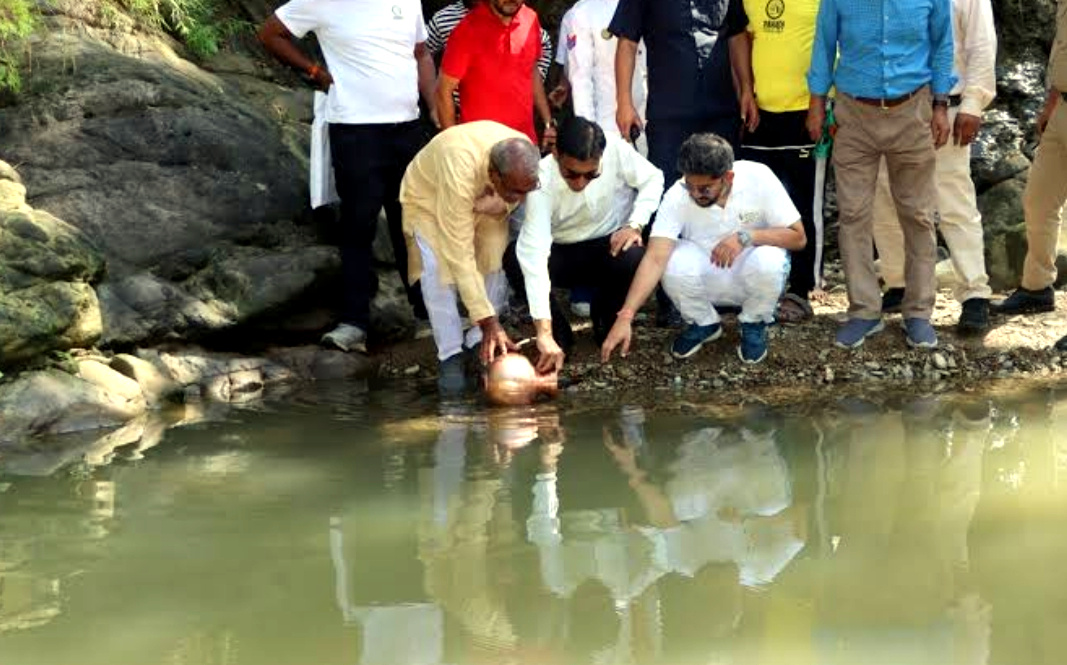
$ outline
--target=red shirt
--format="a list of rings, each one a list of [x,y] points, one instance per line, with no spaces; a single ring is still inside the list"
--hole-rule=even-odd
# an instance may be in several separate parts
[[[541,53],[541,29],[536,11],[524,5],[506,26],[485,3],[479,3],[457,26],[448,40],[441,67],[444,74],[460,81],[459,85],[461,122],[492,120],[524,133],[537,145],[534,125],[533,78],[536,74],[535,68]]]

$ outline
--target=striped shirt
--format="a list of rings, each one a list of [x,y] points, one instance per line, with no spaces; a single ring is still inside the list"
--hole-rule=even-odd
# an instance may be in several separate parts
[[[444,7],[434,14],[427,26],[428,36],[426,42],[427,47],[435,58],[440,57],[444,50],[448,40],[454,29],[470,10],[465,6],[462,0],[458,0]],[[543,80],[547,75],[553,54],[551,37],[547,31],[542,28],[541,33],[541,55],[537,65]]]

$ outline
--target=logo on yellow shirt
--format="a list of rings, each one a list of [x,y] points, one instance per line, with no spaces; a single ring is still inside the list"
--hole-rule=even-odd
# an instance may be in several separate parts
[[[765,10],[767,17],[763,24],[764,30],[768,32],[780,33],[784,31],[785,23],[783,17],[785,10],[785,4],[784,0],[768,0]]]

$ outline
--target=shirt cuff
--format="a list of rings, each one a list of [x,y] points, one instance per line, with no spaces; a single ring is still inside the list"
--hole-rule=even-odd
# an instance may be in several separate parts
[[[981,117],[982,115],[984,106],[981,101],[973,97],[964,96],[958,109],[958,113],[961,113]]]

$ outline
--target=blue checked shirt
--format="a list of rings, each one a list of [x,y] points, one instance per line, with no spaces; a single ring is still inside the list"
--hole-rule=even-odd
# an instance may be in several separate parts
[[[833,85],[840,91],[856,97],[879,98],[900,97],[929,83],[934,94],[948,95],[958,79],[953,72],[953,38],[951,18],[951,0],[822,0],[818,15],[811,63],[807,78],[811,93],[825,96]]]

